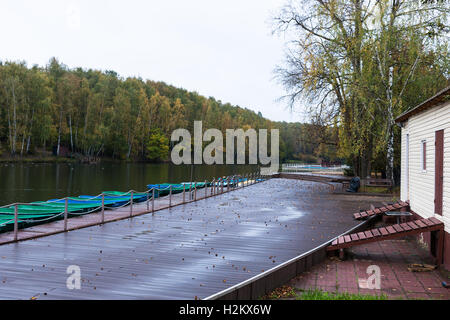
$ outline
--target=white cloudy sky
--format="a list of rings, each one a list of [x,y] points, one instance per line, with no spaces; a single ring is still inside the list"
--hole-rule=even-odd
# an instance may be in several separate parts
[[[282,102],[276,100],[284,94],[282,87],[273,80],[273,68],[283,61],[284,39],[271,35],[272,23],[271,18],[286,0],[146,0],[74,0],[70,1],[52,0],[0,0],[0,27],[2,31],[2,47],[0,51],[0,60],[24,60],[31,64],[45,65],[53,55],[70,67],[81,67],[116,71],[122,76],[139,76],[145,79],[158,80],[227,102],[261,112],[267,118],[278,121],[296,121],[304,119],[299,113],[291,113]]]

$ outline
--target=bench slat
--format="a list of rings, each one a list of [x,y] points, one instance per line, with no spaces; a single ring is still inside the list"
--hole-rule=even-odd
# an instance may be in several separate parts
[[[378,229],[374,229],[373,228],[372,233],[374,236],[374,237],[378,237],[382,235],[381,234],[379,230]]]
[[[365,240],[366,238],[365,234],[363,233],[365,232],[360,232],[357,234],[359,239],[361,240]]]
[[[438,219],[434,217],[432,217],[428,219],[436,225],[443,224],[443,222]]]
[[[394,226],[390,226],[386,227],[386,230],[391,234],[397,233],[397,231],[392,227]]]
[[[403,223],[399,225],[406,231],[412,230],[411,227],[409,227],[407,223]]]
[[[366,237],[367,238],[373,238],[374,236],[371,231],[372,230],[368,230],[364,232],[364,234]]]
[[[406,223],[414,230],[419,228],[414,222],[411,221]]]
[[[420,220],[415,220],[414,222],[421,228],[423,228],[427,226],[427,225]]]

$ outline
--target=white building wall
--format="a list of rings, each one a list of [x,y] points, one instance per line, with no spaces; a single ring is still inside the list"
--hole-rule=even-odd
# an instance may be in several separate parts
[[[412,116],[404,124],[402,132],[401,184],[401,201],[410,200],[411,209],[424,218],[435,217],[445,223],[445,230],[450,233],[450,101]],[[444,129],[444,172],[443,195],[443,216],[434,214],[435,182],[435,131]],[[426,171],[422,171],[421,152],[422,140],[426,140]],[[409,134],[409,179],[405,178],[407,174],[406,169],[406,135]]]

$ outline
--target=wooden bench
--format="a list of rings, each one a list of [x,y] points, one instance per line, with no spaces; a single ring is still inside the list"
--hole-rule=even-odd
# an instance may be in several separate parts
[[[407,202],[400,201],[394,204],[382,207],[380,207],[370,210],[354,213],[354,219],[358,220],[362,219],[366,219],[373,216],[377,215],[382,214],[389,211],[403,210],[407,210],[409,207],[409,203]]]
[[[387,240],[427,232],[431,232],[431,237],[432,243],[430,247],[435,249],[433,253],[437,260],[439,266],[442,262],[443,256],[444,226],[443,222],[433,217],[432,218],[416,220],[404,223],[391,225],[386,227],[377,228],[361,232],[341,236],[334,240],[326,249],[328,251],[334,251],[358,245],[379,241]]]
[[[367,179],[363,179],[364,186],[371,187],[386,187],[390,189],[391,189],[393,185],[392,180],[388,179],[381,179],[373,178],[369,178]]]

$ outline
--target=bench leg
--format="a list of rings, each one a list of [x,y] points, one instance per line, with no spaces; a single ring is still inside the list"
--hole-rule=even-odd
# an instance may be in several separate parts
[[[432,231],[431,234],[431,245],[430,247],[432,255],[435,257],[437,266],[440,266],[443,262],[443,255],[444,235],[444,230],[442,229],[443,230]]]
[[[346,254],[345,249],[339,249],[339,259],[341,260],[345,260],[346,256]]]

